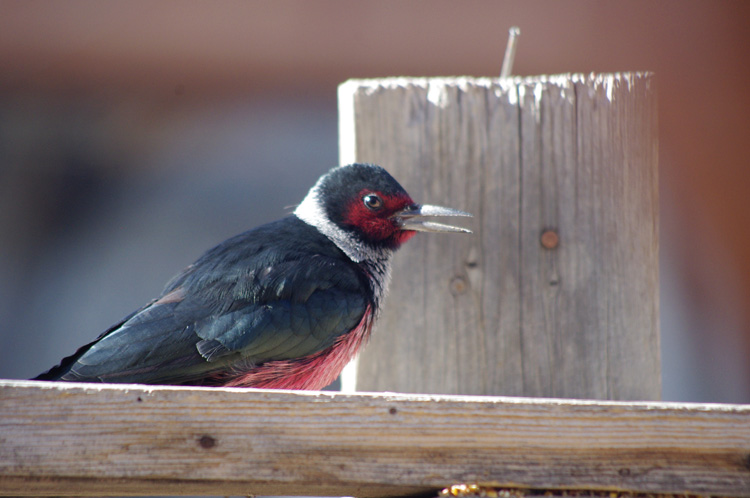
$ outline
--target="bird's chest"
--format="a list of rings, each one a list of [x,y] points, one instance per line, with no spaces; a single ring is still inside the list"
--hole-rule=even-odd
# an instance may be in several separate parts
[[[343,369],[356,355],[359,349],[367,342],[374,320],[372,309],[368,307],[358,325],[348,333],[341,336],[329,347],[317,353],[305,357],[288,360],[281,360],[268,362],[241,373],[223,382],[223,385],[231,387],[247,387],[273,389],[319,390],[330,384],[336,379]]]

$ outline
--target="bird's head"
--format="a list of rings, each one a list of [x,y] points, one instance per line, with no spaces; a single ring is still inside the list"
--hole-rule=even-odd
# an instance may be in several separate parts
[[[467,213],[450,208],[416,204],[401,185],[384,168],[369,164],[352,164],[333,169],[319,179],[295,212],[298,217],[315,226],[345,250],[341,242],[363,244],[371,247],[395,250],[418,231],[431,232],[456,232],[471,233],[466,229],[430,221],[426,218],[437,216],[472,216]]]

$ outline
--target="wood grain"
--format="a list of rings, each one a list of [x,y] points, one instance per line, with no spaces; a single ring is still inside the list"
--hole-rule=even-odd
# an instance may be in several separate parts
[[[339,87],[341,162],[375,162],[388,168],[418,202],[441,204],[472,212],[474,236],[420,234],[395,257],[391,290],[370,344],[361,357],[355,383],[360,390],[617,399],[657,399],[661,398],[658,307],[658,206],[656,106],[653,76],[648,74],[581,75],[496,80],[467,78],[352,80]],[[558,238],[555,247],[544,247],[542,234]]]
[[[122,385],[94,385],[0,380],[0,495],[103,495],[152,494],[394,496],[434,491],[461,482],[498,486],[517,486],[539,489],[562,488],[750,496],[750,406],[604,402],[519,398],[377,394],[354,394]]]

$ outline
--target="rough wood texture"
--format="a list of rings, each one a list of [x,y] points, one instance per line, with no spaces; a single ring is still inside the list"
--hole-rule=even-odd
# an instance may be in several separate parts
[[[0,380],[0,495],[104,495],[151,494],[390,496],[430,492],[464,481],[481,485],[618,490],[740,496],[750,496],[750,406],[602,402],[517,398],[266,391],[234,389],[93,385]]]
[[[656,107],[653,77],[647,73],[494,80],[459,78],[352,80],[339,88],[341,161],[377,162],[389,169],[418,201],[447,205],[474,213],[474,236],[419,235],[395,257],[391,290],[372,339],[359,362],[356,386],[358,390],[535,396],[608,399],[657,399],[661,398],[658,307],[658,219]]]

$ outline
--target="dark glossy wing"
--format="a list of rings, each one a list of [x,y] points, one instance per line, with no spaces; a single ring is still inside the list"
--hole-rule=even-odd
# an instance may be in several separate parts
[[[246,368],[268,361],[303,357],[323,350],[358,324],[370,303],[367,283],[359,269],[346,258],[341,258],[336,247],[317,232],[304,234],[304,246],[290,235],[300,235],[296,219],[288,218],[231,239],[208,253],[170,283],[162,297],[138,311],[66,360],[57,370],[55,378],[62,380],[150,383],[199,383],[213,374],[240,366]]]

